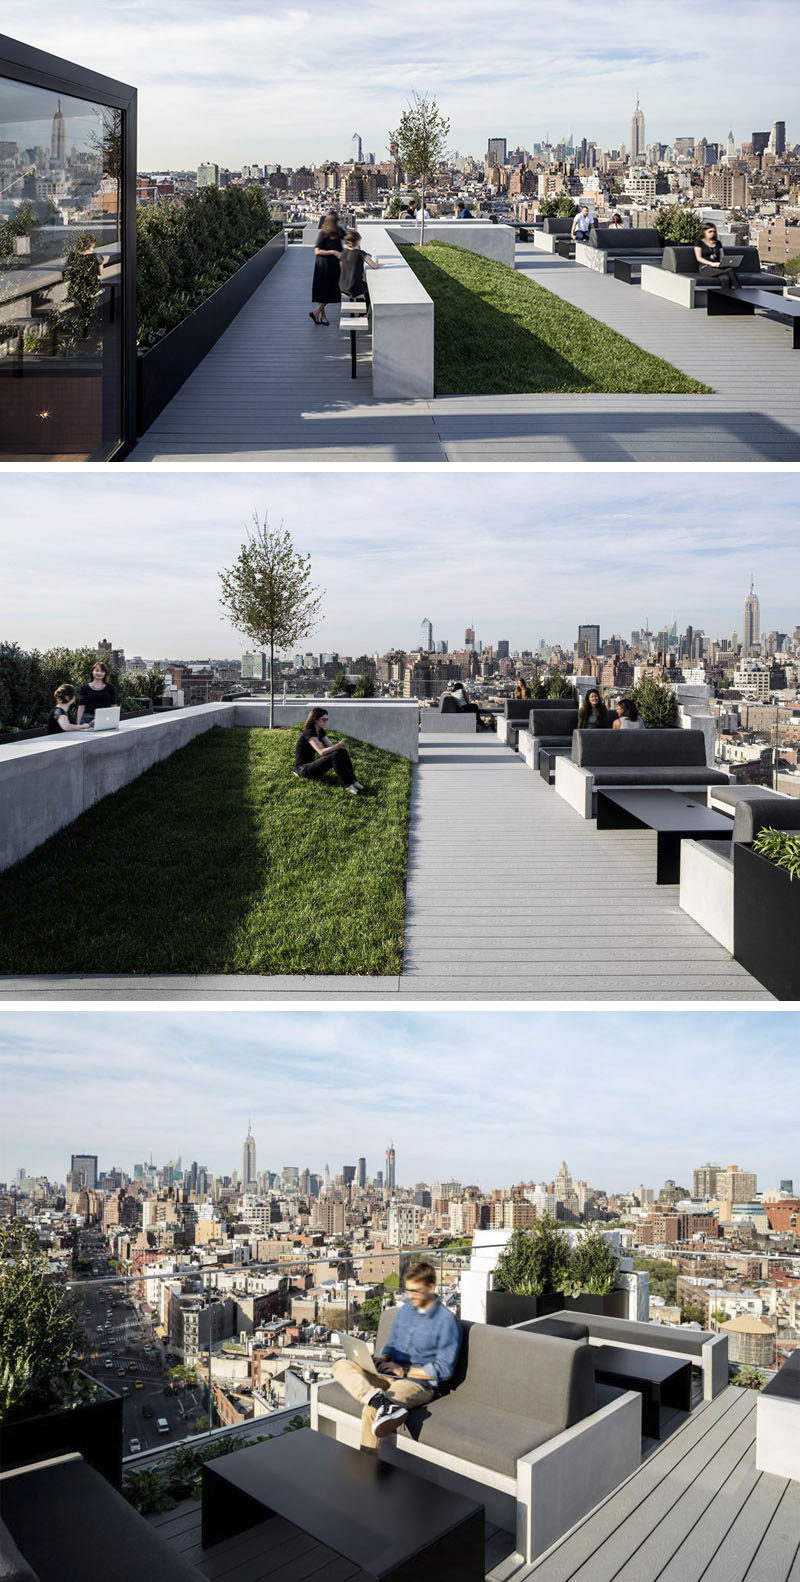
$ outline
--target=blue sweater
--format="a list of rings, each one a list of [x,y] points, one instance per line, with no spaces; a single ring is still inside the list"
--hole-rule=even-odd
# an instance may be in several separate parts
[[[435,1388],[439,1388],[451,1378],[457,1363],[462,1341],[461,1323],[450,1310],[437,1298],[434,1304],[426,1310],[418,1311],[410,1301],[401,1304],[394,1319],[389,1342],[384,1348],[384,1354],[393,1361],[424,1369]]]

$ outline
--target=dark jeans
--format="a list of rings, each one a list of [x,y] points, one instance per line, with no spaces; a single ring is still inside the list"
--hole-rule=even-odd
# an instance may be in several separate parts
[[[313,761],[301,767],[297,772],[303,778],[312,780],[320,778],[332,769],[342,787],[346,787],[352,784],[356,777],[354,767],[345,746],[337,745],[335,752],[324,757],[319,756]]]
[[[716,269],[701,266],[700,277],[708,281],[717,280],[722,290],[739,289],[740,283],[734,267],[722,266]]]
[[[477,704],[473,703],[468,703],[458,712],[467,713],[471,713],[475,715],[477,720],[477,730],[487,730],[491,729],[491,725],[487,723]]]

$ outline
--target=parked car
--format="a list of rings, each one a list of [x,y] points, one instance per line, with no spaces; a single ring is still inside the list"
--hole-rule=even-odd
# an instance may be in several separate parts
[[[132,1438],[129,1442],[129,1446],[130,1454],[137,1454],[141,1452],[141,1444],[138,1438]]]
[[[170,1431],[170,1426],[166,1418],[159,1417],[156,1424],[157,1430],[160,1434],[168,1434]]]

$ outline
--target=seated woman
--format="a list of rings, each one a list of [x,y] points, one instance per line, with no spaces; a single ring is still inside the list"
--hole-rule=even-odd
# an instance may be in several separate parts
[[[459,711],[474,714],[476,718],[478,730],[488,730],[492,728],[492,721],[491,716],[484,716],[476,703],[470,701],[463,683],[458,682],[451,688],[450,695],[454,700],[456,707]]]
[[[620,229],[624,228],[622,219],[619,213],[615,212],[611,217],[607,223],[607,229]]]
[[[365,274],[365,266],[371,269],[378,269],[378,263],[360,247],[361,235],[355,230],[351,229],[346,232],[344,239],[344,249],[341,261],[339,285],[342,298],[349,300],[363,299],[369,302],[369,296]]]
[[[86,719],[86,723],[93,724],[95,711],[100,708],[114,707],[117,702],[115,687],[110,683],[107,667],[101,660],[93,665],[91,681],[81,685],[78,694],[78,708],[77,719],[79,726]]]
[[[524,678],[521,678],[517,683],[514,693],[514,700],[526,700],[531,697]]]
[[[701,227],[699,243],[693,248],[699,265],[699,274],[701,278],[709,281],[713,280],[718,282],[722,290],[729,290],[739,288],[740,283],[734,268],[725,262],[724,250],[718,238],[716,227],[713,223],[708,222]]]
[[[613,720],[613,729],[621,729],[625,730],[645,728],[644,723],[640,716],[635,702],[630,698],[624,698],[617,701],[617,718]]]
[[[592,687],[587,694],[579,710],[578,717],[578,729],[585,729],[608,728],[611,723],[608,711],[596,687]]]
[[[357,780],[352,762],[344,745],[331,743],[326,734],[328,711],[322,708],[313,708],[308,716],[296,744],[294,773],[299,779],[319,779],[332,769],[340,784],[351,794],[358,795],[364,790],[363,784]]]
[[[76,699],[76,690],[71,684],[62,684],[54,691],[55,705],[48,718],[46,728],[47,734],[58,734],[63,731],[68,732],[90,729],[90,722],[73,724],[69,717],[69,709]]]

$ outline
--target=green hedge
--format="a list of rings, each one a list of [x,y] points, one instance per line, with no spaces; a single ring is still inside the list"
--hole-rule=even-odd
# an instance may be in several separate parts
[[[154,345],[282,229],[279,223],[271,218],[268,203],[260,187],[231,186],[221,190],[215,187],[203,188],[180,203],[164,208],[141,206],[137,209],[137,283],[138,313],[137,340],[141,350]]]
[[[98,660],[107,665],[110,680],[123,707],[132,700],[140,698],[160,698],[163,693],[163,675],[155,669],[144,675],[128,675],[120,672],[93,647],[69,648],[52,648],[43,653],[23,651],[18,644],[0,641],[0,731],[21,731],[44,726],[54,705],[54,691],[60,684],[69,683],[77,689],[91,678],[92,667]]]

